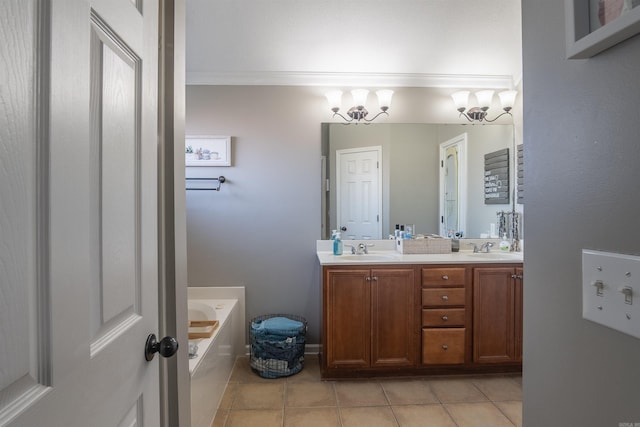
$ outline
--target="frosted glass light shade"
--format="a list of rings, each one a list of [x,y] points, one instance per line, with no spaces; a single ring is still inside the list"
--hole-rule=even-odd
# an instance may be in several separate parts
[[[365,106],[369,91],[365,89],[356,89],[351,91],[352,97],[353,95],[354,106],[359,107],[363,107]]]
[[[375,92],[378,98],[379,106],[379,107],[384,110],[388,109],[390,106],[392,98],[394,92],[391,90],[379,90]]]
[[[340,109],[342,101],[342,91],[332,91],[325,94],[326,97],[330,108],[331,109],[336,111]]]
[[[492,100],[494,92],[493,90],[483,90],[475,93],[476,99],[477,99],[478,105],[481,108],[486,108],[490,107]]]
[[[468,100],[470,93],[469,91],[459,91],[457,92],[456,92],[451,95],[456,109],[458,110],[462,109],[466,109],[468,105]]]
[[[503,109],[509,109],[513,108],[517,94],[517,91],[513,90],[508,90],[510,91],[505,91],[498,93],[499,98]]]

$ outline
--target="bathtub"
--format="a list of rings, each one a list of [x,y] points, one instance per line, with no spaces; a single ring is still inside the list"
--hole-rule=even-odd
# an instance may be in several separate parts
[[[188,342],[197,344],[198,350],[195,357],[189,359],[189,368],[191,380],[191,427],[210,427],[215,416],[230,376],[236,357],[244,352],[244,313],[244,302],[236,298],[207,298],[205,293],[203,298],[188,298],[188,320],[219,320],[219,325],[210,338],[194,339]]]

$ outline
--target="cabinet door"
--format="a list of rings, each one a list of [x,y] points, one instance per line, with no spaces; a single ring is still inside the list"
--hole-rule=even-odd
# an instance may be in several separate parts
[[[515,359],[518,361],[522,361],[523,331],[523,268],[516,268],[515,271],[516,276],[515,283]]]
[[[341,367],[354,368],[368,367],[370,365],[371,315],[370,270],[360,269],[362,270],[327,270],[324,292],[324,317],[323,344],[327,366],[332,369]]]
[[[488,267],[474,269],[473,296],[473,340],[474,362],[479,363],[500,363],[516,361],[515,348],[515,291],[514,268],[492,268]]]
[[[416,364],[417,356],[417,343],[419,338],[416,333],[416,319],[417,309],[415,305],[415,275],[413,269],[373,269],[372,274],[371,286],[372,314],[372,355],[371,363],[373,367],[398,366],[412,366]]]

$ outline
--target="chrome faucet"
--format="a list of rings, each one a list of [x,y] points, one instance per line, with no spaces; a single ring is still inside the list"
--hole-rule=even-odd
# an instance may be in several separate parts
[[[493,243],[491,242],[485,242],[480,246],[478,247],[476,243],[468,243],[468,244],[473,246],[473,253],[477,253],[482,252],[489,253],[490,249],[493,245]]]
[[[344,245],[351,248],[351,254],[358,255],[368,254],[368,247],[371,247],[375,245],[373,244],[369,244],[359,243],[358,245],[354,246],[355,245],[346,244]]]
[[[488,253],[490,252],[490,248],[494,245],[493,244],[492,242],[485,242],[480,246],[479,251],[482,252]]]

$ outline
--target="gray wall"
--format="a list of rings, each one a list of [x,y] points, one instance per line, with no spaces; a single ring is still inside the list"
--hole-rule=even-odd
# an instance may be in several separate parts
[[[188,86],[186,96],[186,135],[232,135],[233,167],[201,168],[188,168],[187,177],[208,174],[212,176],[224,175],[228,180],[220,192],[198,191],[187,192],[188,286],[245,285],[248,318],[267,313],[289,313],[303,315],[309,322],[308,343],[320,343],[320,269],[315,253],[315,241],[321,237],[320,191],[321,123],[332,120],[324,95],[325,88],[304,87],[220,86]],[[386,123],[461,123],[449,97],[450,90],[418,88],[397,88],[388,118],[381,119]],[[511,123],[511,119],[501,120],[503,124]]]
[[[318,342],[318,325],[320,300],[319,287],[319,267],[315,254],[315,242],[320,236],[320,123],[327,102],[319,97],[317,105],[302,88],[187,86],[186,135],[232,135],[232,167],[204,168],[187,168],[188,177],[210,172],[213,176],[224,175],[228,180],[219,191],[187,191],[188,280],[190,286],[246,285],[247,317],[271,313],[288,313],[306,316],[310,326],[309,342]]]
[[[391,227],[387,233],[393,234],[396,224],[414,224],[418,233],[439,233],[439,167],[439,143],[435,126],[431,127],[420,124],[408,124],[400,126],[391,126],[391,135],[389,169],[390,173],[389,212],[387,224]]]
[[[640,340],[582,319],[581,274],[581,251],[584,247],[639,255],[640,153],[638,114],[640,55],[640,35],[587,60],[565,60],[564,1],[523,0],[524,130],[526,197],[525,201],[526,229],[524,304],[524,425],[528,427],[549,426],[577,426],[592,427],[617,426],[623,422],[640,423],[640,368]]]

